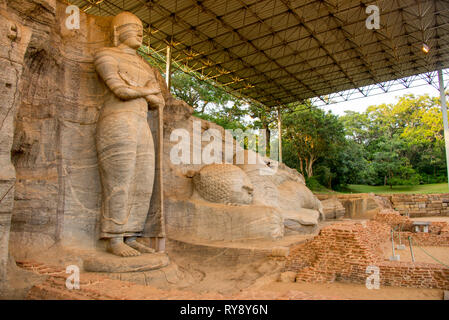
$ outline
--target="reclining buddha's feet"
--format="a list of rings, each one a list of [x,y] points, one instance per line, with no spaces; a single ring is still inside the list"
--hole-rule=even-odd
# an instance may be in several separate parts
[[[126,239],[125,242],[128,246],[142,253],[154,253],[155,251],[155,250],[143,244],[138,242],[136,237],[130,237]]]
[[[110,239],[109,244],[107,250],[111,253],[118,256],[124,257],[128,257],[139,256],[140,252],[139,251],[134,249],[130,246],[124,243],[122,238],[113,238],[115,239]]]

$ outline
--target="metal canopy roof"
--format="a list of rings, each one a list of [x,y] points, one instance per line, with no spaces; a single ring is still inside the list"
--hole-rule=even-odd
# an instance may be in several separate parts
[[[96,15],[114,15],[124,10],[132,12],[141,18],[148,33],[144,43],[156,51],[165,50],[167,44],[171,45],[173,60],[245,97],[250,98],[268,106],[275,106],[411,76],[449,67],[449,0],[392,0],[370,1],[340,0],[128,0],[73,0],[69,1],[88,13]],[[367,5],[376,4],[380,10],[380,29],[367,30],[365,23],[369,15],[365,12]],[[422,50],[423,43],[431,48],[427,55]]]

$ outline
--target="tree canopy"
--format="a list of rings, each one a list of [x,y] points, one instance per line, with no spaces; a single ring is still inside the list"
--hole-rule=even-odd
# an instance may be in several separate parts
[[[370,106],[364,112],[346,111],[344,116],[338,116],[311,105],[310,101],[287,105],[282,108],[282,137],[283,159],[286,164],[302,173],[310,184],[320,184],[328,188],[344,188],[347,184],[396,185],[445,182],[446,178],[446,167],[443,126],[439,99],[428,95],[416,96],[408,94],[399,98],[396,103]],[[270,141],[270,131],[277,128],[278,110],[237,98],[209,81],[203,81],[177,70],[172,77],[172,93],[193,107],[197,116],[216,123],[227,129],[267,129],[267,140]]]

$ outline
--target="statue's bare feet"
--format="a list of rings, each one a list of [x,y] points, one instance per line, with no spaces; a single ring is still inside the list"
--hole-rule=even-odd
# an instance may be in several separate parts
[[[155,250],[137,241],[136,237],[130,237],[126,239],[125,242],[129,247],[133,248],[138,251],[142,253],[154,253],[155,251]]]
[[[125,257],[139,256],[140,252],[139,251],[134,249],[130,246],[124,243],[122,238],[119,238],[115,239],[111,239],[108,246],[108,251],[113,254],[118,256]]]

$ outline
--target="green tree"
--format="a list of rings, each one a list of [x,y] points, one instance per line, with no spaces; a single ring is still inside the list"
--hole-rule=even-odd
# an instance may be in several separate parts
[[[188,104],[193,107],[196,112],[201,113],[206,113],[206,107],[212,104],[220,106],[225,106],[229,103],[238,103],[238,100],[221,88],[216,86],[209,81],[202,81],[193,76],[194,75],[187,74],[181,71],[178,71],[172,74],[171,85],[172,94],[184,101]]]
[[[278,112],[276,108],[254,103],[249,104],[248,112],[250,116],[253,120],[252,128],[263,129],[266,133],[266,142],[267,140],[266,149],[266,153],[268,157],[270,154],[270,150],[271,130],[277,128],[277,122]]]
[[[336,155],[341,147],[344,143],[344,129],[342,124],[337,117],[330,112],[327,113],[318,108],[301,105],[290,105],[291,112],[284,113],[282,119],[284,125],[283,132],[283,138],[286,151],[295,154],[299,164],[298,170],[309,178],[314,175],[314,165],[321,157],[331,157]],[[285,158],[289,161],[292,157]]]
[[[377,184],[415,184],[424,178],[426,182],[439,182],[445,177],[444,147],[442,119],[439,104],[439,99],[430,97],[426,95],[416,97],[412,95],[404,95],[394,104],[384,104],[376,106],[370,106],[364,113],[348,112],[342,118],[348,139],[363,147],[365,151],[365,158],[374,169],[366,172],[374,175],[371,180]]]

